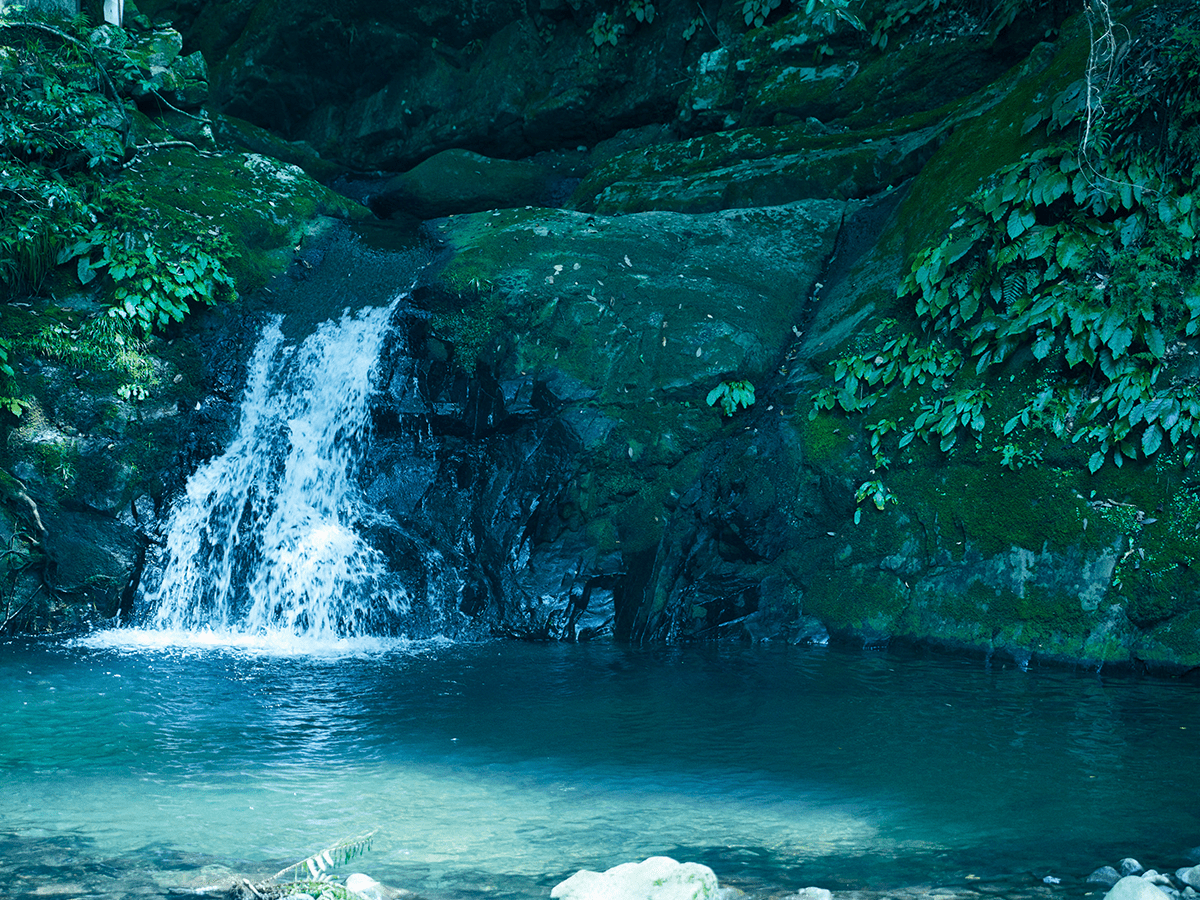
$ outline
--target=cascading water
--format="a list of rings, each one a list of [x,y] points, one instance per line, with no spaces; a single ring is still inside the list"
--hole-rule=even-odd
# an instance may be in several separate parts
[[[251,361],[237,435],[226,451],[200,468],[189,480],[185,496],[169,518],[162,566],[144,590],[145,626],[158,633],[185,632],[219,637],[272,636],[318,643],[389,633],[411,605],[407,591],[390,576],[383,554],[365,542],[358,530],[366,520],[355,478],[370,428],[369,401],[379,355],[399,298],[387,307],[368,308],[323,324],[297,347],[287,345],[278,317],[266,326]]]

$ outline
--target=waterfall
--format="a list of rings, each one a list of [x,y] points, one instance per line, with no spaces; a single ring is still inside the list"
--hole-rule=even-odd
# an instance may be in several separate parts
[[[237,434],[224,453],[207,462],[187,481],[186,494],[169,515],[161,568],[146,577],[144,626],[156,632],[186,632],[199,636],[272,636],[320,643],[388,633],[411,606],[408,593],[390,575],[383,555],[364,541],[359,529],[367,520],[355,478],[370,431],[370,399],[378,359],[399,297],[388,307],[367,308],[321,325],[297,347],[287,344],[278,317],[266,325],[249,365]]]

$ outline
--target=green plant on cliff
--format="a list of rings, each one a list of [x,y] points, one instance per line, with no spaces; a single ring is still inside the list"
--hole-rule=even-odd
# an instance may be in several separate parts
[[[1184,465],[1191,462],[1200,432],[1200,379],[1182,361],[1194,353],[1200,330],[1200,277],[1195,246],[1200,219],[1200,17],[1194,11],[1172,27],[1151,20],[1141,22],[1141,37],[1125,45],[1105,77],[1097,76],[1095,54],[1087,78],[1070,86],[1023,124],[1027,133],[1044,126],[1052,143],[1003,168],[962,208],[944,240],[917,253],[897,293],[913,309],[915,328],[888,321],[880,329],[883,343],[833,362],[833,385],[814,394],[814,409],[867,414],[886,391],[916,387],[916,398],[895,430],[898,451],[919,439],[948,452],[967,439],[981,447],[985,428],[997,432],[1000,453],[1022,429],[1040,429],[1090,448],[1090,470],[1179,448]],[[1047,375],[998,423],[988,421],[996,391],[1019,385],[1014,362],[1031,360]],[[873,441],[877,467],[884,451]]]
[[[18,413],[20,404],[11,361],[34,352],[93,368],[139,369],[137,338],[184,317],[192,305],[211,304],[234,294],[234,283],[225,266],[233,253],[225,236],[200,215],[171,208],[147,217],[143,199],[121,179],[122,173],[141,149],[132,142],[129,92],[147,89],[147,77],[126,51],[133,38],[110,28],[102,34],[82,20],[48,19],[7,7],[0,9],[0,300],[43,294],[51,273],[64,266],[78,286],[87,287],[111,306],[111,316],[127,323],[115,332],[112,318],[100,315],[93,324],[68,329],[50,321],[25,344],[5,347],[7,370],[0,369],[0,405]]]
[[[805,21],[809,27],[822,34],[829,35],[834,33],[841,23],[846,23],[856,30],[865,30],[861,21],[851,9],[850,0],[805,0],[804,9]],[[746,26],[758,28],[763,26],[769,16],[782,5],[782,0],[743,0],[741,7],[742,16]]]
[[[654,21],[657,11],[652,0],[628,0],[612,12],[598,11],[587,33],[591,37],[594,47],[597,52],[606,46],[616,47],[622,36],[634,30],[640,25],[651,25]]]
[[[719,406],[721,412],[724,417],[732,417],[739,407],[747,409],[755,403],[755,392],[753,384],[747,381],[740,380],[729,382],[721,382],[708,393],[706,401],[709,406]]]

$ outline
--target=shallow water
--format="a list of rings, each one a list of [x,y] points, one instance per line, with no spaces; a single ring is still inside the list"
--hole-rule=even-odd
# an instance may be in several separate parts
[[[608,645],[397,644],[386,650],[341,646],[325,656],[227,648],[116,647],[21,641],[0,643],[0,896],[134,896],[241,872],[256,878],[346,837],[379,828],[372,851],[349,867],[430,897],[548,897],[551,886],[573,872],[663,854],[710,864],[722,881],[762,898],[807,885],[866,889],[998,879],[1033,884],[1052,874],[1082,895],[1081,877],[1093,868],[1131,854],[1163,869],[1184,864],[1187,850],[1200,843],[1200,688],[1189,683],[986,666],[978,661],[819,649],[757,647],[633,648]]]

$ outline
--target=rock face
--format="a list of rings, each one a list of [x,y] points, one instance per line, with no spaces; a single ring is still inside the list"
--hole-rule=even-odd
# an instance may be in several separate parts
[[[514,210],[457,217],[430,225],[443,259],[430,268],[414,296],[429,318],[413,320],[408,338],[413,358],[398,354],[384,380],[392,403],[380,412],[372,467],[379,475],[367,494],[397,520],[438,522],[437,546],[460,556],[467,581],[460,607],[509,633],[574,639],[612,631],[631,637],[677,637],[675,604],[644,614],[642,593],[678,509],[687,521],[704,502],[698,489],[715,447],[748,427],[710,407],[704,399],[723,379],[761,382],[772,375],[831,252],[844,209],[839,201],[811,201],[787,206],[730,211],[702,216],[661,212],[611,218],[564,211]],[[727,583],[711,598],[689,589],[687,633],[699,622],[693,609],[712,605],[711,626],[754,610],[753,575],[737,572],[753,599],[729,595]],[[415,447],[403,423],[415,415],[426,421],[436,443]],[[704,551],[704,562],[721,563],[715,548]],[[701,528],[724,531],[727,524],[714,520]],[[733,572],[702,575],[728,580]]]
[[[1017,661],[1055,660],[1179,672],[1200,666],[1200,576],[1196,575],[1197,481],[1182,455],[1090,470],[1088,449],[1047,429],[1021,443],[1001,428],[1063,363],[1025,347],[987,384],[990,430],[948,453],[921,439],[881,464],[881,440],[921,413],[921,384],[899,383],[878,402],[874,424],[813,402],[833,381],[839,357],[876,347],[893,323],[915,324],[913,302],[897,295],[916,258],[955,228],[966,200],[1000,171],[1047,149],[1046,120],[1069,119],[1088,60],[1088,23],[1052,2],[1013,19],[948,11],[892,21],[879,3],[860,10],[877,46],[845,20],[782,6],[759,28],[746,29],[741,3],[599,5],[593,2],[344,4],[336,18],[311,3],[171,2],[143,2],[148,14],[173,17],[186,38],[175,54],[202,53],[211,74],[211,99],[229,114],[213,131],[232,168],[265,166],[259,217],[240,220],[256,268],[259,283],[289,260],[300,220],[333,202],[282,157],[329,182],[339,170],[388,170],[387,178],[343,180],[381,216],[422,220],[431,258],[385,356],[364,493],[399,526],[372,536],[400,568],[415,534],[443,555],[459,581],[443,586],[466,623],[502,634],[571,640],[610,635],[629,640],[919,641]],[[1162,378],[1194,378],[1190,336],[1169,352]],[[308,198],[276,229],[282,197],[267,190]],[[219,177],[190,158],[178,167],[200,183]],[[1181,297],[1195,271],[1180,267]]]

